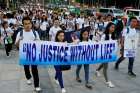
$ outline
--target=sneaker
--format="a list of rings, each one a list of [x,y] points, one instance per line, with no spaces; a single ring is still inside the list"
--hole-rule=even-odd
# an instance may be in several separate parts
[[[57,85],[59,85],[58,79],[57,81],[56,79],[54,80]]]
[[[66,91],[63,87],[62,89],[62,93],[66,93]]]
[[[7,56],[7,58],[10,58],[11,56],[10,52]]]
[[[32,82],[30,78],[28,81],[27,79],[27,84],[30,85],[32,84]]]
[[[128,75],[134,77],[136,77],[136,74],[134,72],[130,71],[129,73],[128,71]]]
[[[10,58],[10,55],[7,55],[7,58]]]
[[[35,90],[35,91],[40,92],[42,89],[40,87],[36,87]]]
[[[107,84],[107,86],[111,88],[114,88],[116,86],[110,81],[105,83]]]
[[[79,84],[80,83],[83,81],[79,78],[76,78],[76,80]]]
[[[100,77],[101,75],[99,71],[96,71],[95,74],[97,77]]]
[[[92,86],[90,84],[86,84],[85,87],[89,89],[92,89]]]

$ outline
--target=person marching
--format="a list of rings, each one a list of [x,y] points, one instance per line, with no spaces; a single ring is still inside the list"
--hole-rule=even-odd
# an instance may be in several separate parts
[[[137,42],[136,38],[137,39],[139,32],[138,34],[136,29],[137,23],[138,21],[136,17],[131,17],[130,20],[130,26],[128,26],[128,27],[124,29],[121,40],[121,56],[117,61],[115,65],[115,69],[118,70],[119,68],[119,64],[125,59],[124,54],[124,47],[127,45],[124,45],[124,42],[129,40],[135,43],[136,40]],[[135,77],[136,77],[136,75],[133,71],[133,66],[135,57],[127,57],[129,58],[128,71],[128,75]],[[130,43],[129,46],[133,46],[133,43]]]
[[[60,23],[58,19],[56,19],[53,21],[53,25],[50,29],[49,34],[49,40],[51,41],[55,41],[55,37],[57,32],[61,30],[60,25],[59,27]]]
[[[104,16],[99,16],[97,19],[97,21],[95,25],[95,35],[94,40],[99,41],[101,40],[101,35],[102,37],[104,30],[105,32],[105,27]]]
[[[89,42],[90,41],[89,38],[90,29],[86,28],[85,28],[81,31],[80,36],[80,42]],[[89,64],[84,64],[85,78],[85,87],[89,89],[92,89],[92,87],[89,83]],[[76,71],[76,81],[80,83],[83,81],[80,79],[80,74],[79,76],[80,72],[80,71],[82,67],[82,65],[78,65]]]
[[[62,93],[66,93],[66,91],[64,87],[63,81],[62,70],[62,66],[58,65],[55,65],[54,67],[56,72],[55,76],[55,80],[56,84],[59,84],[61,88],[62,92]],[[56,33],[55,42],[63,42],[64,44],[65,40],[65,38],[64,34],[65,36],[64,31],[61,30]]]
[[[3,42],[5,46],[6,54],[8,58],[10,55],[11,49],[12,51],[12,46],[13,42],[12,37],[14,32],[13,31],[9,26],[7,21],[5,21],[2,23],[2,27],[0,31],[1,33],[1,39]]]
[[[116,40],[115,33],[114,34],[115,28],[115,24],[110,22],[107,26],[104,33],[103,34],[101,38],[101,41],[107,41],[112,40]],[[103,69],[103,73],[105,80],[107,86],[111,88],[114,88],[115,87],[113,83],[110,81],[109,82],[108,75],[108,71],[107,73],[108,67],[108,63],[102,63],[96,70],[96,76],[100,77],[98,76],[100,76],[100,72],[98,72],[102,69]]]
[[[24,40],[22,41],[32,40],[33,41],[40,40],[38,33],[32,29],[32,22],[30,18],[31,17],[24,17],[22,21],[24,29],[23,27],[23,30],[18,33],[16,39],[15,43],[18,48],[19,48],[20,41]],[[30,73],[30,65],[24,65],[24,70],[27,81],[27,84],[30,85],[32,84],[31,79],[33,74],[33,76],[35,91],[37,91],[37,92],[41,91],[41,89],[39,85],[39,77],[38,72],[37,65],[31,65],[31,69],[32,75]]]

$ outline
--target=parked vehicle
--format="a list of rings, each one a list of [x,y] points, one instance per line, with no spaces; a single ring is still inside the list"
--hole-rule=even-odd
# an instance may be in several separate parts
[[[115,17],[120,16],[124,16],[124,12],[122,10],[114,8],[101,8],[100,7],[99,12],[101,15],[105,15],[110,14]]]
[[[126,9],[125,14],[125,15],[127,19],[132,16],[138,17],[137,18],[139,21],[140,19],[140,10],[138,9]]]

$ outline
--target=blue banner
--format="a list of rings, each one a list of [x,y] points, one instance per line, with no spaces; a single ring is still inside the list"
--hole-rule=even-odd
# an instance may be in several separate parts
[[[47,41],[22,41],[20,44],[20,51],[19,55],[20,59],[20,65],[70,65],[87,64],[92,64],[103,63],[112,62],[117,60],[117,42],[115,41],[106,41],[95,43],[97,42],[81,42],[77,44],[67,43],[62,43]]]

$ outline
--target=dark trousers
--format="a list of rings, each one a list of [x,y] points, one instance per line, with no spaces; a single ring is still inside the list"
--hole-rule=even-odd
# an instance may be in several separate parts
[[[87,64],[85,64],[84,67],[85,75],[85,79],[87,85],[89,82],[89,65]],[[80,78],[79,73],[80,75],[80,71],[82,67],[82,65],[78,65],[76,71],[76,77],[79,78]]]
[[[107,83],[108,81],[108,75],[107,71],[108,67],[108,63],[103,63],[98,67],[97,71],[100,71],[103,67],[103,74],[106,81]]]
[[[132,72],[133,70],[134,58],[135,57],[129,57],[128,72]],[[117,66],[115,67],[119,67],[119,64],[125,59],[123,55],[124,55],[124,48],[123,48],[119,51],[121,52],[121,56],[117,61],[115,65]]]
[[[34,83],[34,87],[39,87],[39,77],[38,72],[37,65],[31,65],[31,70],[33,77]],[[28,65],[24,65],[25,77],[26,75],[27,80],[31,79],[32,75],[31,77],[30,69],[30,66]]]
[[[9,56],[9,53],[12,49],[12,44],[5,44],[6,55]]]
[[[49,36],[49,33],[46,31],[41,31],[41,40],[47,40]]]
[[[131,72],[133,71],[134,57],[131,57],[129,58],[128,71]],[[120,66],[119,65],[125,58],[122,56],[121,56],[116,63],[116,66]]]
[[[56,72],[55,76],[55,80],[58,80],[59,84],[61,88],[64,88],[63,80],[61,68],[60,66],[54,66]]]

